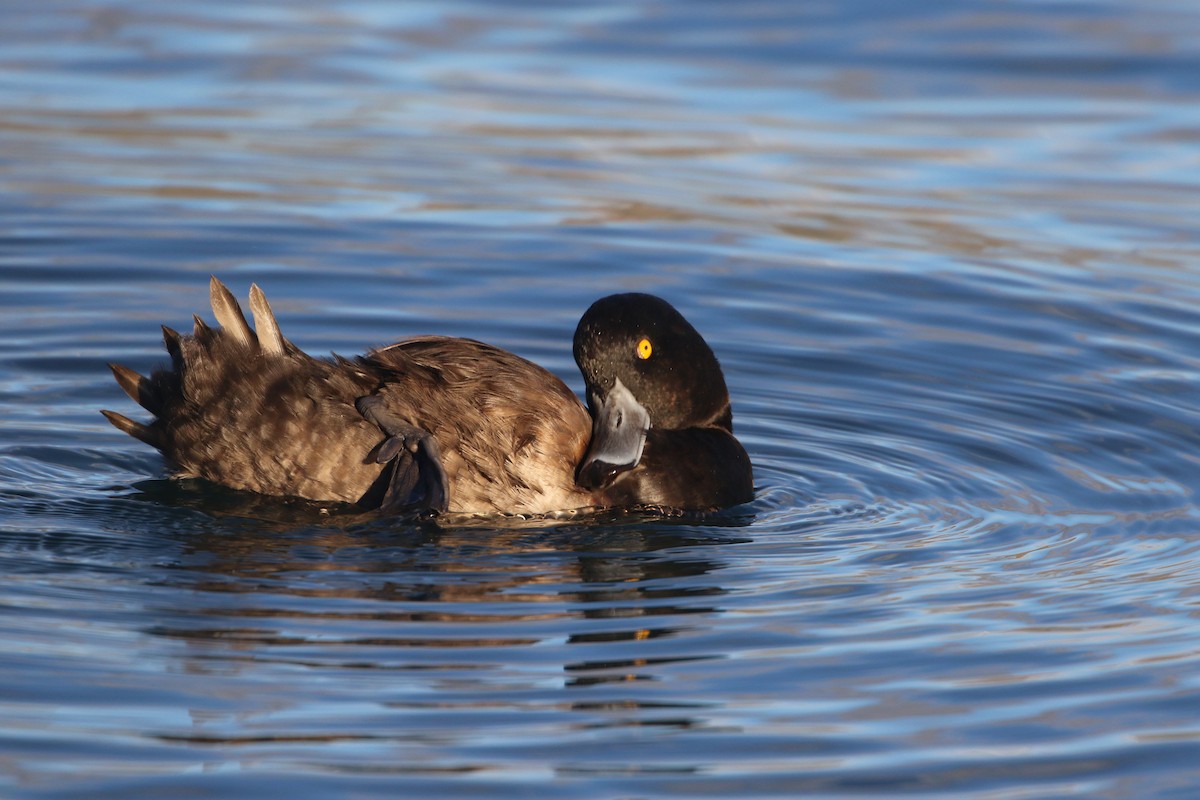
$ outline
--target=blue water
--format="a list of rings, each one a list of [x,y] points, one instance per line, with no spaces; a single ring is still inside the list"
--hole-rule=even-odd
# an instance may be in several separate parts
[[[956,2],[529,4],[117,0],[8,4],[0,47],[0,797],[765,797],[1190,798],[1200,793],[1200,277],[1200,9],[1193,2]],[[243,295],[252,281],[266,289],[287,336],[310,352],[351,354],[414,333],[465,335],[502,345],[547,366],[580,391],[569,343],[578,316],[597,296],[628,288],[665,295],[705,334],[725,366],[738,432],[756,465],[756,501],[706,525],[637,518],[569,524],[338,524],[290,504],[166,480],[158,454],[107,425],[98,408],[140,414],[110,378],[108,360],[147,370],[163,360],[158,324],[187,329],[213,273]]]

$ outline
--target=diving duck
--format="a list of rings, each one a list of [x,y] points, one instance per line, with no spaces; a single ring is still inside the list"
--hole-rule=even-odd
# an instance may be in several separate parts
[[[308,356],[284,337],[264,293],[253,284],[248,295],[255,328],[251,329],[233,294],[215,276],[210,283],[210,300],[218,327],[211,327],[196,315],[191,336],[162,326],[170,364],[145,377],[126,367],[109,364],[122,389],[156,418],[144,424],[112,411],[101,412],[119,429],[160,450],[176,476],[202,478],[237,490],[352,504],[386,513],[541,514],[579,510],[650,508],[666,511],[709,511],[749,501],[753,495],[751,462],[733,432],[730,398],[718,360],[701,335],[668,302],[649,294],[617,294],[597,300],[582,317],[574,334],[573,353],[586,385],[586,408],[559,378],[532,362],[497,347],[466,338],[418,335],[354,358]]]

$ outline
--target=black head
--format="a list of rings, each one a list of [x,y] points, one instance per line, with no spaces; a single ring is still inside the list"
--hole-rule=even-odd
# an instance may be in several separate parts
[[[620,475],[640,465],[649,433],[719,428],[730,435],[732,424],[728,393],[718,361],[700,334],[667,302],[651,295],[630,293],[606,297],[594,303],[581,319],[574,337],[574,357],[586,381],[588,406],[593,419],[592,440],[577,475],[577,482],[588,489],[609,487]]]
[[[692,325],[665,300],[648,294],[630,293],[607,296],[595,302],[582,317],[574,336],[574,356],[587,385],[589,405],[595,414],[595,402],[604,399],[619,381],[646,411],[652,427],[662,429],[716,426],[728,429],[732,427],[728,392],[720,366],[710,347]]]

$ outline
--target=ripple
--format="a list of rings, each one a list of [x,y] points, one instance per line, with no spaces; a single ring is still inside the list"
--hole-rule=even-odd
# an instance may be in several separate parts
[[[530,14],[468,2],[453,7],[365,2],[323,9],[216,1],[158,11],[116,0],[103,9],[34,3],[0,29],[7,83],[0,104],[1,181],[0,313],[0,695],[5,727],[0,793],[28,796],[526,796],[551,784],[561,797],[880,795],[1187,797],[1195,788],[1197,639],[1200,284],[1194,227],[1197,11],[1173,0],[1125,4],[751,4],[561,5]],[[416,332],[474,336],[536,359],[579,389],[569,341],[580,311],[606,291],[651,291],[669,298],[701,329],[721,359],[757,482],[754,502],[707,519],[628,514],[530,520],[376,520],[335,507],[255,497],[165,478],[160,458],[104,423],[96,407],[130,407],[103,364],[115,358],[143,370],[162,360],[158,324],[185,325],[211,272],[265,285],[290,337],[310,352],[354,352]]]

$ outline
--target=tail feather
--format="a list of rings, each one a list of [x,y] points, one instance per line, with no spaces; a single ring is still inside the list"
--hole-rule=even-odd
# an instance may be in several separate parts
[[[194,316],[194,329],[189,337],[167,326],[162,326],[163,343],[171,359],[170,368],[157,370],[148,378],[120,364],[109,364],[115,378],[126,394],[159,419],[144,425],[112,410],[102,412],[116,428],[174,457],[179,446],[176,434],[179,421],[198,408],[222,408],[220,397],[244,386],[251,386],[254,379],[246,376],[266,374],[257,367],[247,372],[246,358],[257,353],[269,356],[307,358],[282,333],[265,295],[257,285],[251,285],[249,300],[256,332],[252,330],[237,301],[226,286],[214,276],[210,283],[210,299],[219,327],[211,327],[198,316]]]
[[[107,410],[100,411],[115,427],[149,445],[161,450],[163,446],[161,440],[156,431],[145,425],[134,421],[118,413]]]
[[[193,317],[194,323],[193,336],[196,338],[204,337],[211,333],[211,329],[200,316],[194,314]]]
[[[108,363],[118,383],[130,398],[137,402],[145,409],[156,415],[162,414],[163,402],[155,386],[150,380],[133,370],[119,364]]]
[[[161,325],[165,347],[172,360],[172,364],[176,372],[182,374],[185,364],[182,349],[181,335],[173,329],[165,325]]]
[[[246,346],[251,346],[256,343],[256,339],[247,322],[236,299],[225,285],[214,276],[210,280],[210,300],[215,317],[225,332],[235,340]]]
[[[256,284],[252,284],[249,293],[251,310],[253,314],[258,341],[263,352],[268,355],[283,355],[285,351],[285,342],[270,306],[263,292]]]

